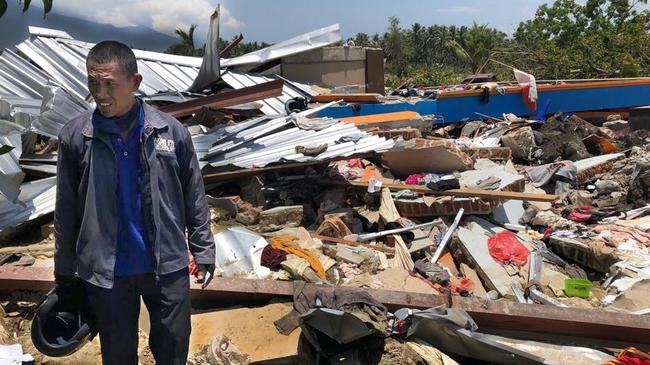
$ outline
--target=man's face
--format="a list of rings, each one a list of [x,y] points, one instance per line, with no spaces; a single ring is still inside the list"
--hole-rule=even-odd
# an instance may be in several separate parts
[[[135,101],[134,92],[138,90],[142,77],[138,73],[130,75],[126,73],[116,60],[112,62],[103,64],[96,64],[88,61],[86,65],[88,77],[88,88],[97,105],[101,114],[105,117],[119,117],[125,115],[132,107]]]

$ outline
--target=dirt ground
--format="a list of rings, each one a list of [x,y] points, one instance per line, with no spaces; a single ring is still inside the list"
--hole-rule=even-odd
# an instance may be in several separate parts
[[[52,365],[96,365],[101,363],[101,357],[100,342],[98,337],[94,338],[91,342],[85,345],[82,349],[68,357],[58,358],[47,357],[39,353],[32,344],[30,332],[31,323],[37,303],[41,300],[42,293],[17,292],[9,296],[0,297],[2,307],[0,319],[0,343],[8,345],[21,344],[24,353],[34,356],[35,364]],[[144,365],[154,365],[155,363],[147,344],[148,336],[141,331],[139,345],[139,364]]]

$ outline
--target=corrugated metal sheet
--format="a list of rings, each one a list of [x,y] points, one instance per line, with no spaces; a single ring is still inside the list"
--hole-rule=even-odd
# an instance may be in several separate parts
[[[13,203],[6,199],[0,199],[0,234],[4,234],[5,230],[13,228],[24,222],[35,219],[43,215],[54,212],[56,194],[56,177],[43,179],[25,183],[20,186],[21,192],[18,199],[25,204],[22,205]]]
[[[13,149],[5,154],[0,155],[0,193],[11,202],[15,202],[20,192],[20,187],[25,175],[22,171],[19,165],[19,158],[22,152],[21,134],[25,129],[9,121],[0,120],[0,146],[8,146]]]
[[[353,124],[337,122],[328,127],[318,131],[302,129],[295,126],[291,117],[281,117],[276,119],[259,118],[248,121],[236,129],[229,127],[218,130],[213,133],[216,143],[204,157],[212,167],[223,167],[231,165],[243,168],[263,167],[271,163],[283,161],[305,162],[353,155],[359,153],[388,150],[394,146],[393,140],[375,136],[361,131]],[[316,156],[311,156],[296,152],[296,146],[310,147],[327,144],[327,149]],[[360,138],[355,142],[351,141],[341,142],[341,137],[354,136]]]
[[[260,102],[263,103],[262,112],[268,115],[286,115],[285,106],[286,101],[295,97],[305,97],[309,95],[304,90],[293,85],[289,82],[285,82],[283,89],[283,95],[278,97],[261,100]],[[247,87],[261,84],[278,79],[280,77],[272,77],[242,73],[238,72],[228,71],[221,74],[223,82],[224,81],[231,87],[235,89],[241,89]]]
[[[39,73],[41,85],[47,84],[47,77],[43,80],[44,74],[64,87],[72,94],[84,100],[88,94],[86,83],[85,57],[94,44],[76,40],[64,32],[43,28],[29,27],[31,38],[19,44],[17,48],[44,71]],[[198,74],[202,59],[197,57],[180,56],[148,51],[134,50],[138,63],[139,71],[144,77],[139,91],[144,95],[151,95],[159,92],[176,91],[184,91],[189,88]],[[221,61],[222,67],[228,67],[260,64],[272,60],[326,46],[342,40],[339,25],[337,24],[310,32],[242,56]],[[31,95],[27,88],[13,90],[12,94],[21,93],[23,97]],[[7,85],[0,78],[0,85]],[[8,54],[7,58],[13,58],[13,54]],[[4,89],[0,88],[0,94]]]
[[[91,105],[69,94],[65,89],[55,86],[50,86],[45,91],[41,108],[41,114],[33,120],[31,124],[31,130],[37,133],[56,139],[62,127],[73,118],[82,113],[92,108]]]
[[[87,85],[87,77],[85,67],[85,57],[94,44],[75,40],[64,32],[50,30],[43,28],[29,27],[32,38],[19,44],[17,48],[56,82],[65,87],[67,91],[84,100],[88,94]],[[200,58],[170,55],[153,52],[134,50],[138,62],[139,72],[144,76],[139,92],[146,95],[167,91],[179,91],[186,90],[191,84],[198,73],[201,62]]]
[[[35,66],[9,49],[5,49],[0,56],[0,95],[5,96],[13,96],[25,98],[33,98],[38,99],[42,96],[44,87],[46,86],[49,80],[46,74]]]
[[[315,30],[275,44],[266,48],[243,55],[235,58],[222,60],[221,63],[222,68],[227,67],[261,64],[273,60],[299,53],[327,46],[342,40],[342,38],[339,24],[335,24],[319,29]]]

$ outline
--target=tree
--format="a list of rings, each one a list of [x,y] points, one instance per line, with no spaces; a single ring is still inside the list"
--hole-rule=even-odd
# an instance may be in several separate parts
[[[166,52],[172,54],[188,56],[195,56],[199,57],[203,56],[204,48],[196,48],[194,42],[194,32],[197,26],[198,25],[192,24],[187,31],[186,31],[181,28],[177,28],[175,32],[180,38],[181,42],[173,45],[169,46]]]
[[[524,69],[531,71],[541,78],[584,78],[621,76],[626,77],[650,73],[648,49],[650,39],[647,31],[650,27],[650,13],[639,6],[648,0],[588,0],[582,4],[572,0],[557,0],[551,5],[543,5],[539,7],[533,19],[521,23],[514,35],[514,48],[520,53],[511,60]]]
[[[44,11],[44,18],[51,11],[53,3],[53,0],[42,0]],[[6,11],[8,7],[7,0],[0,0],[0,17],[2,17]],[[19,4],[23,3],[23,13],[27,11],[31,3],[31,0],[19,0]]]
[[[475,21],[469,30],[461,29],[459,40],[450,40],[448,45],[455,54],[458,59],[467,63],[471,72],[474,73],[479,72],[494,52],[502,46],[506,35],[494,29],[489,28],[487,25],[478,25]]]
[[[383,47],[388,63],[388,69],[393,73],[397,75],[402,75],[408,62],[406,51],[407,51],[403,32],[399,25],[399,18],[392,16],[389,19],[389,26],[388,31],[384,37],[385,38]]]

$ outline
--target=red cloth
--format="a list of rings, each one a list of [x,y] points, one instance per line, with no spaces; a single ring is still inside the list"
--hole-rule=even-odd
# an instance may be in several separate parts
[[[529,251],[518,239],[515,234],[509,231],[503,231],[494,235],[488,239],[488,249],[492,257],[496,260],[504,264],[512,263],[519,266],[523,266],[527,261],[529,255]]]
[[[521,87],[522,91],[522,98],[524,102],[531,111],[536,111],[537,107],[537,102],[531,99],[529,95],[530,93],[530,84],[526,83],[518,85]]]
[[[640,351],[633,347],[625,349],[622,353],[618,355],[616,359],[611,360],[605,363],[605,365],[650,365],[650,354]]]
[[[449,286],[450,291],[455,295],[461,294],[463,292],[467,292],[472,293],[474,290],[474,284],[472,280],[468,278],[462,278],[461,280],[454,282],[452,282]]]
[[[189,274],[192,276],[197,276],[198,272],[198,267],[195,262],[190,252],[188,250],[188,254],[190,261],[188,266]]]
[[[629,356],[620,356],[616,359],[627,365],[650,365],[650,361],[646,360],[644,360]]]

